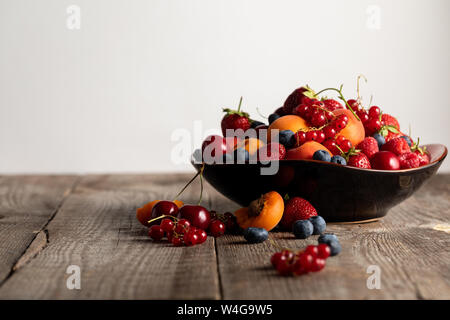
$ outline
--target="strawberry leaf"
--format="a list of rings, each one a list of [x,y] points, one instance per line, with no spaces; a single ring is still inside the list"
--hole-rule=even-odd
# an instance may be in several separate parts
[[[390,131],[391,132],[396,133],[400,133],[399,131],[395,126],[391,125],[385,125],[386,129]]]

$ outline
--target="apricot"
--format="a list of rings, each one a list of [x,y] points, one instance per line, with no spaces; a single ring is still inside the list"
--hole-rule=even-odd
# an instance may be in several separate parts
[[[346,109],[337,109],[332,113],[337,116],[343,114],[347,116],[349,120],[347,126],[339,132],[338,136],[343,136],[349,140],[352,144],[354,146],[358,145],[365,137],[365,130],[362,122],[357,119],[350,110]]]
[[[157,203],[162,200],[155,200],[145,204],[145,205],[139,208],[137,208],[136,213],[136,217],[138,221],[142,224],[147,227],[151,226],[148,222],[151,218],[153,206]],[[180,208],[184,205],[183,201],[177,200],[172,201],[177,205],[178,208]]]
[[[306,121],[302,118],[298,116],[294,115],[286,115],[279,118],[273,122],[272,123],[269,127],[267,135],[268,142],[269,141],[271,140],[271,130],[273,129],[277,129],[281,131],[284,130],[290,130],[295,133],[301,129],[308,130],[308,125]]]
[[[330,155],[330,156],[334,156],[333,155],[326,147],[319,143],[315,141],[309,141],[296,148],[288,150],[287,153],[286,158],[287,160],[291,160],[293,159],[297,160],[306,159],[304,160],[312,159],[314,153],[319,150],[323,150],[327,151]]]
[[[283,215],[284,209],[284,201],[280,194],[274,191],[272,191],[263,195],[259,198],[251,202],[249,206],[238,209],[234,214],[235,215],[239,226],[244,229],[251,227],[259,228],[263,228],[270,232],[280,221]]]
[[[256,138],[248,138],[243,141],[241,141],[236,145],[235,149],[238,148],[244,148],[248,151],[250,155],[252,155],[256,153],[258,149],[265,145],[264,142]]]

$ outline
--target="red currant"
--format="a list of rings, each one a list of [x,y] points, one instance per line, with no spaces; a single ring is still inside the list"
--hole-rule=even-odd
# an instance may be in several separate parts
[[[307,141],[306,138],[306,133],[303,131],[298,131],[295,135],[296,147],[300,146]]]
[[[358,112],[357,114],[360,119],[362,123],[365,123],[369,120],[369,116],[366,112],[362,111],[363,112]]]
[[[149,228],[149,232],[148,233],[151,238],[156,241],[157,241],[161,240],[164,236],[164,232],[162,228],[158,225],[153,225]]]
[[[371,119],[364,124],[365,126],[366,132],[367,130],[368,135],[371,135],[377,132],[381,129],[382,125],[380,121],[378,119],[374,118],[372,119]]]
[[[308,131],[306,134],[306,140],[309,141],[316,141],[317,139],[317,135],[316,131],[312,130],[313,131]]]
[[[309,106],[305,104],[302,104],[300,105],[294,109],[294,114],[299,116],[303,118],[305,118],[306,114],[308,113],[310,108]]]
[[[199,244],[204,243],[207,239],[207,235],[205,231],[201,229],[198,229],[194,232],[197,234],[198,238],[198,239],[197,243]]]
[[[293,270],[293,265],[287,262],[288,261],[284,261],[277,264],[276,269],[280,275],[285,276],[287,276],[291,274]]]
[[[294,259],[295,255],[292,251],[288,250],[284,250],[281,252],[283,256],[285,256],[287,261],[290,262]]]
[[[310,271],[315,272],[317,272],[321,270],[325,267],[325,259],[317,258],[315,258],[312,263],[310,267]]]
[[[338,131],[340,131],[346,127],[347,123],[344,119],[336,119],[334,122],[334,128]]]
[[[311,254],[307,253],[302,253],[304,254],[300,255],[299,260],[300,263],[306,271],[311,271],[312,263],[313,265],[314,258]]]
[[[334,119],[335,116],[334,116],[333,112],[329,111],[326,111],[325,114],[326,119],[329,121],[333,119]]]
[[[344,115],[340,115],[338,118],[342,120],[343,120],[347,125],[349,120],[348,116],[343,114]]]
[[[336,131],[334,128],[335,127],[329,126],[325,126],[327,127],[323,128],[323,133],[324,133],[326,138],[328,139],[329,138],[333,138],[335,137],[337,132]]]
[[[224,213],[225,221],[225,227],[226,231],[231,232],[235,232],[238,226],[236,217],[231,213],[230,212],[226,212]]]
[[[348,105],[354,110],[355,110],[359,109],[359,105],[357,101],[358,100],[352,99],[348,99],[350,100],[347,100]]]
[[[172,220],[167,218],[162,220],[160,225],[164,232],[168,233],[174,230],[174,224]]]
[[[192,246],[198,243],[198,238],[199,238],[195,230],[191,230],[185,234],[184,237],[184,243],[188,246]]]
[[[369,113],[369,118],[375,118],[379,119],[380,113],[381,112],[380,108],[376,106],[372,106],[371,108],[370,106]]]
[[[225,226],[223,222],[219,220],[214,220],[210,223],[209,230],[210,232],[213,237],[218,237],[222,236],[225,232]]]
[[[316,131],[317,133],[317,137],[316,141],[319,143],[322,143],[326,138],[326,137],[323,131],[321,130]]]
[[[331,252],[329,246],[326,244],[322,243],[317,246],[318,250],[317,258],[318,257],[322,259],[326,259],[330,256]]]
[[[335,141],[336,140],[330,139],[326,139],[322,144],[334,155],[340,155],[340,151],[339,150],[336,146],[337,145]]]
[[[310,254],[314,257],[317,257],[318,255],[318,250],[317,246],[312,245],[308,245],[310,246],[307,246],[304,252],[304,253],[309,254]]]
[[[183,244],[183,240],[181,238],[177,237],[173,237],[172,239],[171,237],[171,242],[173,246],[181,246]]]
[[[292,268],[293,269],[292,271],[295,275],[299,275],[306,274],[308,272],[302,264],[300,260],[297,260],[294,264]]]
[[[271,258],[271,264],[276,268],[279,263],[287,261],[286,260],[286,256],[284,256],[281,252],[277,252],[273,254]]]
[[[342,140],[338,142],[339,147],[341,148],[343,152],[348,152],[352,147],[352,146],[351,142],[347,139],[342,139]]]
[[[325,124],[327,119],[326,118],[324,114],[319,112],[320,113],[317,113],[313,114],[312,119],[311,117],[311,122],[312,126],[316,127],[320,127],[324,125]]]

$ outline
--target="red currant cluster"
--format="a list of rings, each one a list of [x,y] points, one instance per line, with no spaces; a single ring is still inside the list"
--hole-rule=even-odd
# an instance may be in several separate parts
[[[165,236],[169,242],[176,246],[182,246],[180,245],[192,246],[197,244],[201,244],[205,242],[207,238],[206,232],[202,229],[191,226],[191,224],[188,220],[184,219],[179,219],[175,217],[171,216],[165,216],[165,218],[161,221],[160,225],[152,225],[149,230],[149,235],[153,240],[157,241],[161,241]]]
[[[214,237],[219,237],[228,232],[232,233],[236,231],[238,227],[237,223],[236,218],[233,214],[229,212],[225,212],[224,214],[218,213],[214,211],[211,211],[211,222],[209,228],[209,233]]]
[[[336,138],[340,131],[346,127],[349,121],[348,117],[343,114],[337,116],[327,109],[322,101],[311,99],[305,100],[311,104],[303,103],[294,109],[294,113],[308,121],[309,124],[316,129],[307,131],[298,131],[295,135],[296,147],[300,146],[306,142],[311,141],[315,141],[322,144],[334,154],[340,154],[341,152],[336,146],[340,147],[342,151],[347,152],[352,146],[351,142],[347,139],[341,136]]]
[[[347,101],[349,105],[353,108],[363,124],[367,136],[371,136],[376,133],[380,131],[384,124],[381,118],[381,109],[377,106],[371,106],[368,111],[364,109],[358,101],[353,99]]]
[[[317,272],[321,270],[325,267],[325,260],[330,256],[331,252],[329,246],[326,244],[320,244],[316,246],[312,245],[307,246],[305,250],[295,253],[290,250],[283,250],[272,255],[271,260],[272,264],[279,274],[285,276],[294,275],[296,276],[305,274],[309,272]]]

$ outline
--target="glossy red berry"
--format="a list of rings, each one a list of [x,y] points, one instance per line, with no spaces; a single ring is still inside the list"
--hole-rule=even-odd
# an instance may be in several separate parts
[[[340,148],[341,148],[343,152],[348,152],[352,147],[352,146],[351,142],[347,139],[344,139],[340,141],[339,140],[338,144]]]
[[[347,124],[344,119],[337,119],[333,122],[334,126],[334,127],[338,132],[345,128]]]
[[[376,106],[372,106],[371,108],[370,106],[369,113],[369,118],[374,118],[379,119],[379,118],[381,112],[380,108]]]
[[[305,254],[310,254],[314,257],[317,257],[318,255],[318,250],[317,246],[311,245],[309,245],[309,247],[308,245],[304,251]]]
[[[317,133],[317,137],[316,141],[319,143],[323,143],[321,142],[325,141],[326,137],[323,131],[321,130],[316,131]]]
[[[330,139],[326,139],[322,144],[334,155],[339,155],[341,154],[340,150],[335,146],[337,145],[335,141],[336,140]]]
[[[316,141],[317,139],[317,132],[313,130],[311,131],[306,132],[306,141]]]
[[[172,237],[170,243],[171,241],[172,245],[177,246],[181,246],[183,244],[183,240],[181,238],[177,237]]]
[[[287,276],[292,274],[293,268],[293,264],[288,263],[287,261],[283,261],[283,262],[277,264],[276,269],[279,274],[283,276]]]
[[[276,268],[278,264],[282,262],[286,262],[286,256],[284,256],[281,252],[277,252],[273,254],[271,258],[271,264]]]
[[[184,237],[184,243],[188,246],[192,246],[198,243],[198,234],[194,231],[196,230],[191,230],[185,234]]]
[[[194,232],[197,234],[198,238],[198,239],[197,243],[199,244],[204,243],[207,239],[207,235],[205,231],[201,229],[198,229]]]
[[[327,127],[323,128],[323,132],[325,135],[326,139],[334,138],[335,137],[337,132],[336,131],[334,127],[330,126],[325,126]]]
[[[303,131],[299,131],[294,135],[296,143],[295,146],[300,146],[306,142],[306,133]]]
[[[312,262],[312,263],[310,267],[310,271],[315,272],[317,272],[321,270],[325,267],[325,259],[317,258],[315,258]]]
[[[174,230],[174,224],[172,220],[167,218],[162,220],[160,225],[164,232],[168,233]]]
[[[317,128],[322,126],[325,125],[325,124],[327,120],[324,114],[320,112],[318,113],[314,113],[311,119],[311,122],[312,126],[317,127]]]
[[[295,255],[291,250],[284,250],[281,252],[283,256],[285,256],[287,261],[290,262],[294,259]]]
[[[362,123],[366,123],[370,119],[368,114],[365,112],[361,112],[357,113],[357,114],[360,119]]]
[[[213,237],[218,237],[222,236],[225,232],[225,226],[223,222],[219,220],[214,220],[210,222],[209,230],[210,232]]]
[[[317,257],[321,258],[322,259],[327,259],[330,255],[331,253],[330,248],[327,244],[323,243],[317,246],[318,252]]]
[[[311,271],[312,266],[314,259],[314,257],[310,254],[305,252],[299,256],[299,261],[303,267],[306,271]]]
[[[175,216],[179,213],[178,207],[174,202],[168,201],[159,201],[159,202],[155,204],[152,210],[151,218],[153,219],[159,217],[163,215],[170,215]],[[155,224],[155,223],[156,222],[152,223]]]
[[[382,125],[382,124],[379,119],[373,118],[372,118],[364,124],[364,126],[367,132],[365,132],[369,135],[371,135],[377,132],[381,129]]]
[[[305,268],[300,260],[298,260],[293,264],[292,269],[292,273],[295,275],[302,275],[308,273],[308,270]]]
[[[153,225],[149,228],[149,232],[148,233],[151,238],[156,241],[157,241],[161,240],[164,236],[164,232],[162,228],[158,225]]]
[[[209,211],[205,208],[201,206],[193,205],[184,205],[180,210],[179,214],[179,218],[187,219],[192,226],[205,230],[207,230],[211,221],[211,217]]]
[[[305,117],[309,111],[310,107],[309,106],[305,104],[302,104],[300,105],[294,109],[294,114],[299,116],[303,118],[305,118]]]

